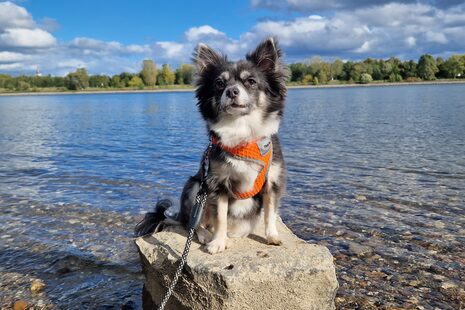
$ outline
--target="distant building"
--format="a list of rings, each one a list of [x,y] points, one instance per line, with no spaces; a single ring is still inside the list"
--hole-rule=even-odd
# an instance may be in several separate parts
[[[40,69],[38,65],[36,69],[36,74],[35,75],[39,77],[43,76],[42,75],[42,72],[41,74]]]

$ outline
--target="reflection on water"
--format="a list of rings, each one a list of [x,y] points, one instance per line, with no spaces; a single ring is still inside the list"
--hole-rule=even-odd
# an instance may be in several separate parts
[[[462,85],[388,87],[291,90],[281,133],[289,175],[288,192],[281,209],[282,216],[298,235],[309,241],[327,245],[335,256],[341,287],[337,302],[340,309],[371,309],[397,307],[453,309],[465,302],[463,270],[465,262],[465,219],[463,215],[465,202],[465,105],[462,100],[465,89]],[[156,94],[115,94],[62,96],[0,97],[0,304],[5,305],[19,297],[35,303],[52,304],[60,308],[140,306],[141,277],[131,235],[134,224],[159,197],[177,197],[186,178],[196,170],[201,153],[207,142],[204,126],[196,110],[192,93],[160,93]],[[41,278],[46,284],[45,294],[38,296],[29,294],[30,279]]]

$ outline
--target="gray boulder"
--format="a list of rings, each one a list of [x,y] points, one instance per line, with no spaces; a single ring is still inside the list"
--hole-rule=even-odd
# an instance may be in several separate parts
[[[277,228],[284,243],[280,246],[267,245],[263,234],[264,226],[257,228],[258,233],[247,238],[230,239],[229,247],[225,252],[213,255],[207,253],[199,243],[193,242],[184,271],[165,309],[294,309],[313,309],[317,310],[334,309],[334,300],[338,286],[332,256],[326,247],[307,243],[293,234],[280,220]],[[153,309],[163,296],[173,276],[185,244],[187,232],[179,226],[171,226],[161,232],[136,239],[135,241],[140,253],[145,279],[143,299],[145,309]]]

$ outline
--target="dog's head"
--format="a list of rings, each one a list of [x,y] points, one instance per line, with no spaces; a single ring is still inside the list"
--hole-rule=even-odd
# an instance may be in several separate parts
[[[264,120],[270,115],[280,118],[283,111],[286,92],[285,82],[287,78],[287,69],[281,62],[282,53],[275,39],[269,38],[259,44],[254,51],[246,55],[246,59],[235,62],[228,61],[226,56],[218,53],[204,44],[200,44],[196,49],[193,56],[193,60],[197,68],[196,93],[199,109],[209,127],[225,119],[232,120],[256,114],[260,114]]]

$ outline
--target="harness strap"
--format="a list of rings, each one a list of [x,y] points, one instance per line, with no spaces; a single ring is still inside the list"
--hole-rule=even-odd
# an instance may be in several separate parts
[[[254,182],[252,189],[246,192],[234,192],[233,194],[236,199],[245,199],[253,197],[261,191],[266,181],[268,171],[271,164],[273,150],[271,139],[268,137],[263,137],[250,142],[231,147],[223,145],[216,136],[212,136],[212,144],[216,145],[233,156],[239,159],[253,162],[259,164],[261,168]]]

